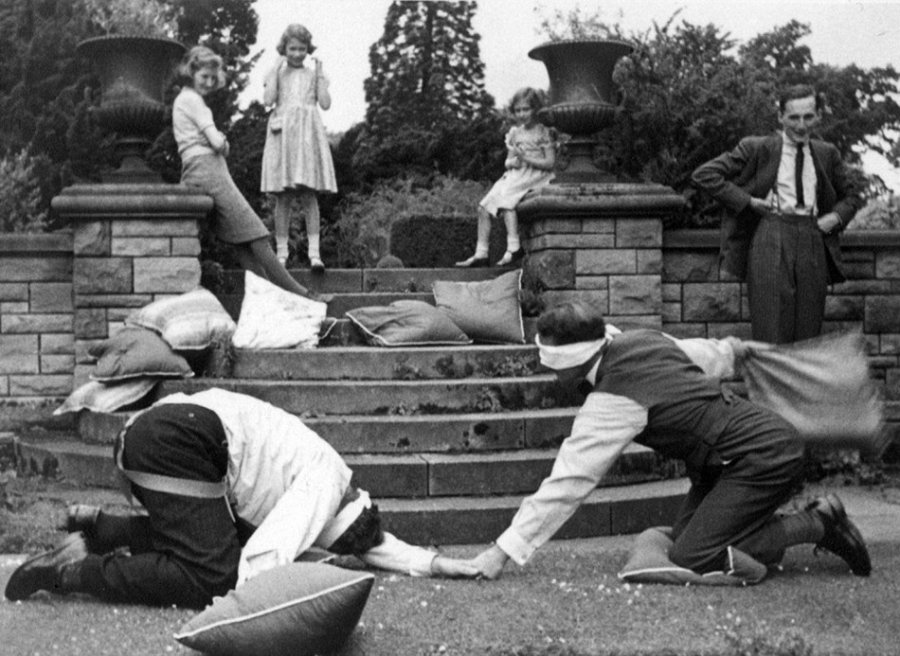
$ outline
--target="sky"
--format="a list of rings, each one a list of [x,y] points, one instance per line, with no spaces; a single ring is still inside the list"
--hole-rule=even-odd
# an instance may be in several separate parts
[[[548,39],[538,31],[542,18],[580,7],[584,14],[591,14],[599,7],[602,19],[620,23],[627,33],[640,33],[666,21],[680,8],[679,19],[696,24],[716,24],[740,43],[793,19],[810,24],[811,35],[802,42],[810,47],[814,61],[842,66],[854,63],[865,68],[890,65],[900,69],[900,0],[876,2],[869,0],[782,0],[777,2],[746,0],[642,0],[627,2],[602,0],[479,0],[473,23],[475,31],[481,36],[480,49],[485,68],[485,85],[500,107],[522,86],[548,87],[548,78],[543,64],[527,57],[528,51]],[[366,108],[362,83],[369,75],[368,49],[382,34],[390,0],[256,0],[254,7],[260,18],[257,44],[253,52],[263,52],[241,100],[245,103],[262,97],[262,79],[278,55],[274,49],[285,26],[296,21],[310,29],[320,62],[331,83],[332,108],[322,114],[328,132],[341,132],[363,119]],[[866,167],[889,178],[889,185],[900,192],[900,172],[887,169],[874,158],[866,159]]]

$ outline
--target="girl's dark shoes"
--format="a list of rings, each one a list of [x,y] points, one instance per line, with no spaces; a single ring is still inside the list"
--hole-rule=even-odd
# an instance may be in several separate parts
[[[496,266],[501,267],[514,265],[520,262],[523,258],[525,254],[524,249],[520,248],[515,251],[511,251],[507,250],[501,259],[497,262]]]
[[[474,255],[465,260],[456,262],[455,267],[467,268],[486,267],[490,265],[487,257],[481,257]]]
[[[310,268],[313,274],[321,274],[325,272],[325,266],[322,260],[318,257],[310,257]]]

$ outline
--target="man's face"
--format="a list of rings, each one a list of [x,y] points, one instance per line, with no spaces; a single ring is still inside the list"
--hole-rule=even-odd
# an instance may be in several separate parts
[[[779,112],[779,120],[788,138],[795,142],[808,142],[810,135],[810,131],[819,123],[820,114],[816,109],[814,96],[810,96],[787,101],[783,112]]]

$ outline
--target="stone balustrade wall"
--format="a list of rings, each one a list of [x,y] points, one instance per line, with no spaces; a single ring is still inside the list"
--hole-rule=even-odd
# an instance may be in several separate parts
[[[74,365],[73,306],[73,265],[71,232],[58,234],[30,234],[0,235],[0,402],[11,399],[25,401],[49,399],[64,397],[72,390]]]
[[[76,237],[69,233],[46,235],[0,235],[0,402],[64,398],[89,369],[86,348],[109,335],[131,310],[161,296],[180,293],[197,284],[199,272],[193,218],[177,222],[134,220],[104,226],[82,221]],[[530,262],[546,286],[549,301],[585,296],[601,303],[613,322],[625,326],[655,326],[680,336],[717,337],[730,334],[748,338],[749,328],[745,286],[719,274],[717,263],[718,234],[714,231],[663,231],[657,219],[572,219],[551,230],[538,221],[529,231]],[[900,400],[900,232],[849,232],[842,237],[850,280],[833,288],[827,299],[826,329],[861,329],[870,344],[870,360],[889,400]]]

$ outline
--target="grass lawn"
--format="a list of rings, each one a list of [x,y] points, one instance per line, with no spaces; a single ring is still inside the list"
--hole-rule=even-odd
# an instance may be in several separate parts
[[[570,656],[644,654],[676,656],[692,654],[776,655],[833,654],[900,654],[900,630],[896,627],[900,605],[900,551],[891,531],[868,530],[875,571],[870,579],[853,578],[840,560],[827,554],[815,557],[809,547],[791,549],[782,570],[760,585],[742,589],[620,585],[615,575],[625,558],[633,538],[625,537],[552,542],[539,552],[527,569],[510,565],[499,582],[422,579],[379,573],[360,625],[343,653],[347,655],[490,654],[494,656]],[[14,656],[34,654],[146,655],[192,653],[170,637],[194,613],[185,610],[102,604],[85,598],[45,596],[18,603],[0,602],[0,654]],[[52,526],[67,502],[123,503],[112,491],[81,490],[30,478],[11,483],[9,499],[16,511],[0,510],[0,551],[36,552],[60,538]],[[870,490],[886,513],[880,523],[900,522],[900,505],[883,503],[881,491]],[[19,562],[0,556],[0,587]],[[475,555],[481,546],[446,548],[449,555]]]

